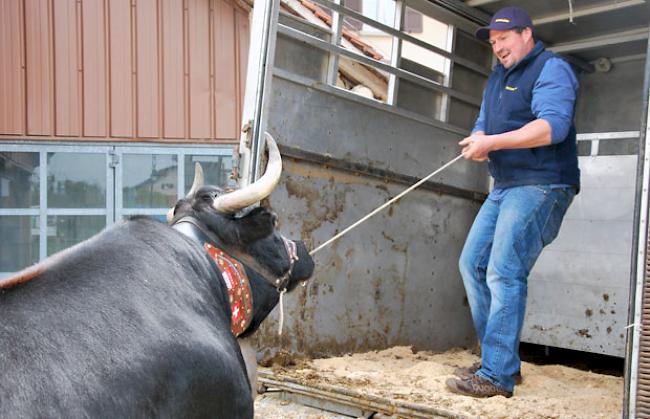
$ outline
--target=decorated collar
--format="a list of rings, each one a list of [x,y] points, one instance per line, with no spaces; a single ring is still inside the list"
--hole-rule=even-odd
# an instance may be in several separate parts
[[[171,226],[186,236],[199,242],[214,261],[221,273],[227,286],[231,309],[231,328],[233,335],[238,336],[250,326],[252,319],[253,304],[249,281],[242,264],[219,248],[219,240],[215,235],[204,227],[202,223],[192,217],[188,216],[178,220]],[[287,292],[291,274],[298,258],[296,243],[281,236],[289,259],[290,265],[287,271],[279,277],[273,279],[263,273],[264,269],[258,272],[263,277],[274,285],[280,296],[281,317],[280,326],[281,331],[283,314],[282,306],[283,302],[283,295]],[[249,264],[249,267],[256,270],[256,266],[260,268],[253,260],[247,260],[247,255],[243,254],[236,256]]]
[[[222,250],[208,243],[204,243],[203,247],[216,264],[227,287],[231,312],[231,331],[236,337],[243,333],[251,324],[253,316],[253,300],[249,281],[242,264],[227,254]]]

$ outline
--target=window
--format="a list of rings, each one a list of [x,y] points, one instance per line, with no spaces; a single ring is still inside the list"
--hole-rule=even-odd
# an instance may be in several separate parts
[[[393,25],[395,13],[395,1],[375,0],[363,0],[362,12],[366,16],[378,22],[392,27]],[[369,25],[364,24],[362,29],[364,33],[369,33],[378,32],[379,30]]]
[[[352,5],[347,5],[346,7],[362,13],[366,16],[382,24],[392,27],[394,23],[395,11],[395,2],[383,0],[355,0]],[[404,22],[404,31],[410,33],[421,33],[423,30],[423,17],[421,13],[411,8],[406,8]],[[364,24],[362,31],[365,33],[371,33],[379,31],[370,25]]]
[[[421,13],[410,8],[406,8],[404,24],[404,31],[410,33],[419,33],[423,32],[423,16]]]
[[[0,178],[3,182],[0,196],[0,242],[0,273],[7,273],[21,269],[99,232],[107,224],[107,147],[89,147],[83,152],[61,152],[59,147],[54,147],[50,152],[33,150],[0,152]]]
[[[136,214],[145,214],[165,222],[167,212],[189,189],[193,180],[195,160],[202,163],[207,183],[219,186],[233,186],[228,177],[232,167],[232,147],[197,147],[133,146],[31,145],[0,144],[0,239],[0,279],[92,236],[115,221]]]

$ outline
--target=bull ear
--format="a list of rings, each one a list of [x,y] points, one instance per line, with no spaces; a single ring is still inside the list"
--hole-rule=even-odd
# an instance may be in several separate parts
[[[189,191],[186,195],[186,199],[192,196],[197,192],[197,190],[203,186],[205,182],[204,179],[204,173],[202,167],[199,162],[195,162],[195,173],[193,183]],[[174,209],[176,208],[171,208],[167,214],[167,222],[171,224],[174,214]]]

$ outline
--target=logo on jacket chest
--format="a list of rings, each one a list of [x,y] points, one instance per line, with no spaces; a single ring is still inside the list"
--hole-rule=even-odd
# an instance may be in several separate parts
[[[253,315],[253,303],[249,280],[241,263],[231,257],[220,249],[215,247],[208,243],[204,243],[204,248],[216,264],[227,287],[231,312],[231,331],[234,336],[238,336],[242,333],[250,326]]]

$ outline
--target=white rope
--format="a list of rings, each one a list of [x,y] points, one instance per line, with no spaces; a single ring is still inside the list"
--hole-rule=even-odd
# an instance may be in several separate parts
[[[572,0],[568,0],[569,8],[569,21],[572,25],[574,23],[573,18],[573,9]]]
[[[280,308],[280,313],[279,326],[278,335],[281,335],[282,333],[284,317],[283,306],[283,295],[287,292],[286,288],[281,291],[280,292],[279,302]]]
[[[388,201],[344,230],[309,252],[310,255],[313,255],[320,250],[333,242],[368,219],[380,211],[393,203],[425,182],[429,179],[445,169],[464,156],[461,154],[438,169],[419,181],[398,195]]]

